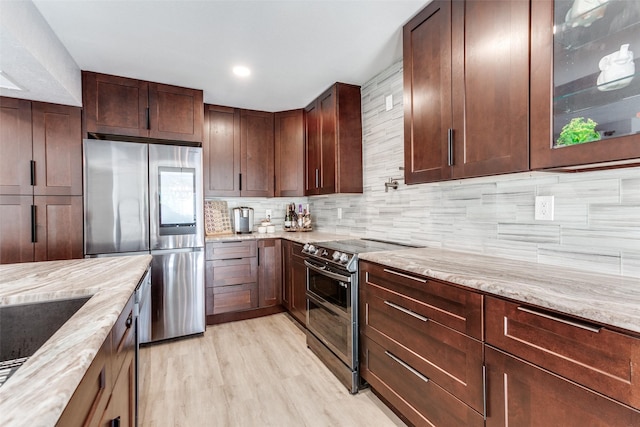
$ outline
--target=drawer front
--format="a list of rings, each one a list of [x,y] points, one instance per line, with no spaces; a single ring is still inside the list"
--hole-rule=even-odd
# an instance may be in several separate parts
[[[586,386],[636,408],[640,408],[640,340],[635,338],[569,317],[547,312],[534,307],[510,302],[498,298],[486,297],[486,337],[487,343]]]
[[[133,317],[134,297],[132,296],[121,313],[112,330],[112,343],[113,365],[113,380],[115,381],[125,360],[129,354],[133,354],[135,350],[135,325],[133,321]]]
[[[483,304],[483,296],[479,294],[449,284],[393,269],[370,263],[360,261],[360,283],[374,285],[404,296],[411,302],[409,309],[419,314],[455,330],[459,331],[479,340],[483,340],[483,326],[482,322]]]
[[[257,268],[257,258],[243,258],[237,259],[206,261],[206,287],[216,287],[233,285],[256,282],[258,277]]]
[[[487,346],[486,351],[488,408],[486,427],[500,427],[509,426],[528,427],[539,426],[588,427],[636,426],[640,425],[640,412],[589,390],[574,383],[507,354]]]
[[[361,289],[360,332],[377,342],[408,363],[425,376],[481,413],[483,412],[483,343],[446,327],[411,310],[414,306],[414,301],[374,285],[366,283]]]
[[[213,314],[218,314],[252,309],[258,307],[258,292],[257,283],[247,283],[249,284],[234,285],[214,288],[213,305]]]
[[[253,239],[249,241],[234,241],[224,242],[206,243],[205,248],[205,260],[214,260],[227,259],[240,258],[255,257],[257,252],[256,243]]]
[[[361,375],[370,385],[409,420],[413,424],[417,426],[427,425],[455,427],[484,426],[484,420],[481,415],[433,382],[428,380],[416,372],[412,366],[391,352],[370,339],[364,337],[362,341],[361,356]]]

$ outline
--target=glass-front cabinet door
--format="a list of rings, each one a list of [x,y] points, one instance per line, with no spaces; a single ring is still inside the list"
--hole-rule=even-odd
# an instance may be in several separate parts
[[[550,167],[568,167],[620,161],[629,162],[640,157],[640,0],[532,0],[531,115],[531,169]]]

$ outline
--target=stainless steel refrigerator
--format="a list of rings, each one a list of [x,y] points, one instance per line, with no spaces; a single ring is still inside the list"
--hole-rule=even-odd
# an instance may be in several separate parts
[[[140,342],[144,343],[201,333],[205,331],[204,292],[204,253],[202,173],[202,148],[196,147],[85,139],[83,143],[84,217],[84,252],[87,257],[149,253],[153,256],[151,275],[151,333],[141,333]],[[141,330],[145,331],[145,325],[141,323]]]

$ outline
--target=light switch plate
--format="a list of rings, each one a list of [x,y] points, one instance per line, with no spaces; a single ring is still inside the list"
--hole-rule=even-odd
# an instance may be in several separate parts
[[[535,196],[535,220],[548,221],[552,221],[554,218],[554,196]]]
[[[387,96],[386,96],[385,100],[386,106],[386,111],[389,111],[393,109],[393,95],[391,94]]]

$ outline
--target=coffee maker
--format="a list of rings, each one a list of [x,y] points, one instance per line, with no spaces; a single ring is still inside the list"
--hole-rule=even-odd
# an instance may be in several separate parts
[[[254,212],[253,208],[247,207],[238,207],[233,209],[234,225],[235,233],[240,234],[247,234],[252,233],[253,226],[254,222]]]

